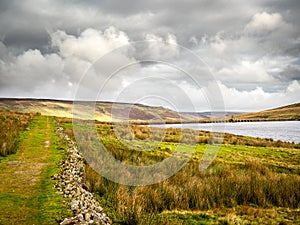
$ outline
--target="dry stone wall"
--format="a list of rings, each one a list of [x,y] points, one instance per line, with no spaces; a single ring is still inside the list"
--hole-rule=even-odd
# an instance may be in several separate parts
[[[77,147],[73,140],[70,139],[64,132],[63,128],[59,127],[56,131],[56,134],[61,138],[67,141],[68,147],[66,155],[66,159],[60,164],[61,169],[59,173],[53,176],[52,179],[56,181],[55,187],[63,197],[69,200],[70,207],[74,213],[74,216],[71,218],[66,218],[60,223],[61,225],[74,224],[96,224],[107,225],[112,223],[108,216],[104,213],[102,208],[97,200],[93,194],[87,190],[86,186],[84,183],[84,160]]]

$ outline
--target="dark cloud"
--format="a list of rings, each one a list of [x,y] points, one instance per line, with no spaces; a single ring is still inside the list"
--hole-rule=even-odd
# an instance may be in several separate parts
[[[70,33],[75,34],[89,27],[99,29],[104,29],[112,25],[126,32],[130,37],[137,38],[142,38],[143,33],[149,32],[164,35],[168,33],[175,33],[180,44],[187,45],[192,36],[200,37],[204,35],[214,35],[222,30],[232,34],[242,31],[243,27],[251,18],[257,12],[270,8],[276,10],[272,4],[273,1],[255,1],[243,2],[235,0],[230,2],[225,0],[210,0],[200,1],[194,0],[184,1],[178,0],[156,1],[131,1],[127,0],[123,1],[98,1],[94,0],[84,1],[75,0],[71,1],[44,1],[39,4],[29,1],[15,2],[7,0],[1,1],[4,9],[0,16],[0,21],[1,33],[10,36],[4,40],[10,45],[16,44],[18,47],[22,42],[27,48],[35,46],[36,40],[31,43],[26,39],[23,43],[19,34],[28,28],[28,33],[39,33],[43,35],[36,41],[43,44],[46,42],[45,35],[45,30],[54,31],[58,29],[64,30]],[[296,9],[287,7],[289,1],[285,1],[284,5],[278,3],[278,8],[285,12],[289,8],[289,15],[295,16],[299,14]],[[293,8],[296,1],[291,1]],[[12,43],[6,39],[16,40]]]
[[[282,81],[287,82],[293,81],[295,80],[300,81],[300,65],[288,65],[286,69],[278,74],[275,75],[276,77]]]
[[[161,45],[145,47],[135,59],[143,58],[149,55],[161,59],[176,57],[178,49],[170,47],[170,43],[177,44],[190,48],[203,60],[208,64],[218,81],[224,94],[228,98],[239,96],[235,103],[227,102],[232,108],[244,103],[247,97],[262,99],[261,104],[258,100],[253,107],[259,108],[275,96],[279,103],[294,101],[299,91],[300,72],[299,68],[300,44],[300,0],[255,0],[249,1],[229,0],[168,0],[164,1],[156,0],[151,1],[129,0],[120,1],[110,0],[72,0],[68,1],[54,0],[37,1],[31,0],[18,1],[14,0],[1,0],[0,5],[0,96],[20,96],[41,97],[74,96],[75,88],[81,76],[94,60],[122,44],[143,39],[160,41]],[[196,99],[200,92],[191,86],[187,80],[177,75],[172,78],[178,85],[190,89],[189,93]],[[111,83],[121,88],[137,75],[136,74],[129,79],[124,78]],[[192,73],[202,75],[203,67],[193,64]],[[159,74],[155,64],[148,63],[149,72]],[[151,82],[156,90],[164,90],[163,84],[159,82]],[[177,65],[184,65],[190,60],[187,56],[186,60],[177,60]],[[115,59],[126,62],[128,56],[123,56]],[[108,100],[111,93],[107,92],[105,96]],[[203,80],[206,86],[210,80]],[[160,72],[168,72],[159,68]]]
[[[43,52],[47,52],[47,49],[50,42],[49,34],[46,30],[42,28],[40,29],[28,27],[29,28],[21,28],[16,30],[12,30],[7,33],[6,34],[3,40],[3,42],[6,46],[10,47],[12,51],[16,54],[20,54],[25,51],[29,49],[38,49],[42,51]]]

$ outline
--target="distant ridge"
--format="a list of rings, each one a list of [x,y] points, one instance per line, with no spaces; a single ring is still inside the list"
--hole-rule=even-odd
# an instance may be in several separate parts
[[[225,116],[236,115],[240,114],[244,114],[246,112],[242,112],[226,111],[206,111],[204,112],[180,112],[183,114],[191,115],[201,118],[201,117],[204,118],[215,118]]]
[[[57,102],[73,103],[74,102],[95,102],[92,100],[75,100],[61,99],[57,99],[39,98],[0,98],[0,102],[3,101],[10,101],[14,100],[19,101],[35,101],[39,102],[40,101]],[[133,103],[119,102],[103,101],[95,101],[101,103],[116,104],[133,105],[138,105],[148,107],[156,107],[154,106],[150,106],[139,103]]]
[[[265,110],[260,112],[254,112],[248,113],[227,111],[203,112],[178,112],[159,106],[149,106],[141,104],[123,103],[118,103],[106,101],[98,101],[95,105],[95,112],[94,119],[100,121],[106,122],[115,121],[126,121],[128,120],[134,123],[181,123],[206,122],[223,121],[232,122],[255,121],[288,120],[300,120],[300,103],[297,103],[272,109]],[[21,112],[38,112],[44,115],[71,118],[73,117],[72,112],[74,101],[70,100],[47,99],[35,98],[0,98],[0,110],[9,110]],[[80,104],[89,103],[94,101],[83,101],[75,101]],[[114,106],[114,116],[111,112]]]
[[[285,109],[292,108],[296,108],[300,107],[300,103],[296,103],[289,105],[285,106],[277,107],[279,108],[269,109],[272,110],[276,110]],[[266,111],[268,111],[267,109]]]
[[[106,122],[113,121],[122,121],[127,120],[138,123],[159,123],[166,122],[170,123],[183,122],[198,122],[200,118],[197,116],[182,114],[169,109],[157,106],[149,106],[141,104],[121,103],[117,103],[105,101],[99,101],[95,103],[95,114],[94,116],[95,120]],[[72,112],[74,101],[70,100],[44,99],[34,98],[0,98],[0,110],[9,110],[23,112],[38,112],[44,115],[71,118],[73,117]],[[79,105],[92,102],[94,101],[76,101]],[[113,106],[114,116],[111,112]]]
[[[288,120],[300,120],[300,103],[294,103],[294,104],[283,106],[277,108],[265,110],[260,112],[254,112],[235,115],[232,115],[228,117],[225,117],[226,120],[230,119],[234,121],[242,121],[246,120],[251,121],[267,121]]]

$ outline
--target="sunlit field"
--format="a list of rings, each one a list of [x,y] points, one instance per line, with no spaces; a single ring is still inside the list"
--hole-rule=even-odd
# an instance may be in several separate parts
[[[160,129],[132,125],[129,133],[124,133],[121,141],[115,135],[112,123],[97,123],[97,130],[101,141],[114,157],[124,163],[144,166],[156,163],[170,156],[180,141],[186,150],[195,149],[194,154],[186,165],[176,174],[167,180],[157,184],[139,187],[134,187],[117,184],[102,177],[86,164],[85,178],[90,190],[97,194],[101,203],[113,221],[118,224],[233,224],[242,224],[247,223],[262,224],[278,224],[279,220],[289,223],[299,223],[300,189],[300,158],[299,145],[268,139],[262,139],[238,136],[226,134],[217,156],[211,165],[205,171],[199,172],[199,163],[208,143],[220,143],[221,140],[210,138],[209,132],[199,131],[185,131],[183,138],[181,129],[169,129],[165,131]],[[68,134],[72,136],[72,125],[68,119],[59,119]],[[134,148],[129,147],[124,140],[129,141]],[[166,134],[160,142],[162,132]],[[142,151],[153,147],[150,151]]]

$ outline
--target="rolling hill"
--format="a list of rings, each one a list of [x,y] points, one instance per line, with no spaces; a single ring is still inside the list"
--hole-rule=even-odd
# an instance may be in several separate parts
[[[179,113],[175,111],[166,108],[160,107],[156,107],[139,104],[120,103],[104,102],[97,102],[95,106],[95,113],[94,118],[99,121],[107,122],[112,120],[119,121],[130,120],[131,122],[142,123],[151,121],[152,123],[165,121],[170,123],[179,122],[181,117],[183,122],[195,122],[202,118],[196,115],[191,115]],[[72,111],[73,109],[73,101],[60,100],[40,99],[14,99],[2,98],[0,101],[0,110],[9,110],[21,112],[37,112],[43,115],[71,118],[73,117]],[[85,107],[90,107],[90,102],[77,102],[78,105],[82,106],[83,115]]]
[[[162,107],[148,106],[140,104],[121,103],[103,102],[96,102],[94,119],[103,122],[116,121],[124,121],[128,120],[135,123],[160,123],[164,122],[169,123],[211,122],[217,120],[230,122],[257,121],[286,120],[300,120],[300,103],[290,105],[258,112],[245,113],[235,112],[178,112]],[[0,110],[8,110],[22,112],[37,112],[43,115],[72,118],[73,102],[74,101],[46,99],[28,99],[6,98],[0,98]],[[83,115],[85,107],[90,107],[90,102],[76,102],[82,109]],[[219,115],[221,117],[214,118]],[[221,115],[226,115],[225,117]]]
[[[260,121],[281,120],[300,120],[300,103],[295,103],[297,104],[293,104],[272,109],[266,110],[260,112],[256,112],[241,114],[226,117],[227,120],[231,118],[233,120],[249,120],[251,121],[256,120]]]

